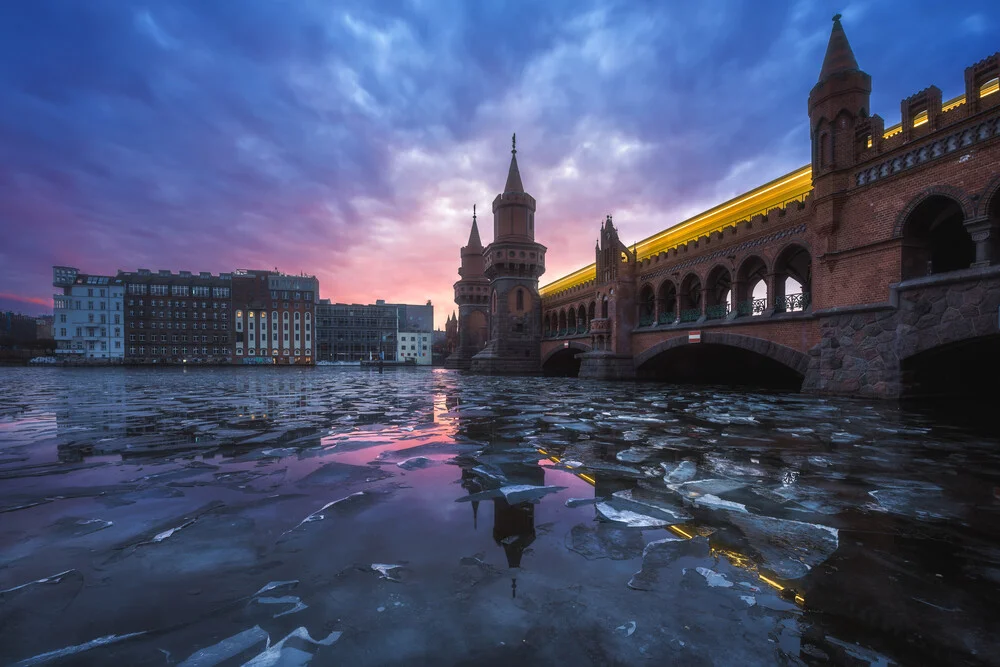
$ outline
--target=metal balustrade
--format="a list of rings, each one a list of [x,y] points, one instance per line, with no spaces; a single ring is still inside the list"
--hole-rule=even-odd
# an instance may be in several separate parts
[[[708,320],[725,318],[730,312],[728,304],[719,304],[721,305],[710,306],[706,307],[705,314]]]
[[[680,322],[692,322],[700,319],[702,313],[700,308],[693,309],[686,309],[681,311],[680,316]]]
[[[740,302],[737,305],[737,314],[740,316],[755,316],[763,314],[767,307],[767,302],[766,298],[761,298],[759,299],[752,299]]]
[[[807,292],[791,294],[776,299],[775,308],[775,312],[781,313],[800,312],[804,310],[808,307],[809,303],[810,294]]]

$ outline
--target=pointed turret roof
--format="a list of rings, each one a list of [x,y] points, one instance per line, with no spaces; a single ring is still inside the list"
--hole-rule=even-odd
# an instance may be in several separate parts
[[[483,248],[480,237],[475,210],[475,204],[474,209],[473,220],[468,243],[466,247],[470,249],[476,249],[480,250]]]
[[[524,192],[522,183],[516,159],[516,134],[512,136],[512,156],[510,164],[509,171],[504,191],[504,193],[520,192]]]
[[[819,83],[824,81],[834,74],[859,70],[859,66],[840,21],[842,15],[838,14],[833,17],[833,26],[827,49],[819,77]]]

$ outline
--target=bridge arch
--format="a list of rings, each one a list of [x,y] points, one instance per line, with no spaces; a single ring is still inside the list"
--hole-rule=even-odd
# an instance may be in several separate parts
[[[762,315],[769,306],[770,296],[767,283],[768,267],[764,259],[757,255],[751,254],[744,258],[737,269],[736,278],[737,283],[736,308],[739,315],[746,316]]]
[[[655,294],[653,286],[647,282],[640,289],[637,302],[638,310],[638,322],[639,326],[647,326],[655,323],[656,311]]]
[[[694,321],[700,318],[702,314],[702,281],[696,273],[692,272],[686,275],[682,281],[679,295],[680,305],[680,321]]]
[[[760,338],[739,334],[702,331],[700,343],[689,343],[687,336],[677,336],[661,342],[634,356],[634,366],[639,369],[662,353],[684,346],[712,345],[725,346],[742,349],[769,358],[801,376],[805,376],[809,363],[808,355],[789,347]]]
[[[951,336],[939,341],[931,336],[921,338],[927,343],[914,345],[900,361],[901,397],[905,399],[947,399],[949,403],[959,402],[955,407],[964,411],[978,406],[991,410],[995,409],[991,391],[984,393],[981,388],[993,386],[1000,371],[1000,333],[993,332],[985,335]]]
[[[991,180],[983,190],[977,202],[978,208],[976,212],[976,217],[987,217],[1000,218],[1000,174]]]
[[[678,292],[676,283],[671,278],[666,278],[662,280],[657,289],[657,321],[661,324],[669,324],[674,322],[677,318]]]
[[[972,217],[974,209],[969,199],[962,190],[948,186],[941,186],[925,191],[912,200],[897,219],[895,232],[903,241],[901,252],[901,280],[968,268],[975,260],[975,244],[964,223]]]
[[[543,374],[551,376],[578,376],[581,361],[575,357],[581,353],[591,351],[590,346],[576,340],[564,341],[562,346],[553,348],[543,356],[541,363]]]
[[[577,329],[578,333],[586,332],[589,328],[589,322],[587,319],[587,314],[585,306],[583,304],[579,304],[577,308]]]
[[[722,264],[717,264],[709,271],[706,281],[705,298],[707,319],[723,319],[729,314],[732,304],[732,273],[729,267]]]
[[[773,291],[773,303],[776,312],[788,312],[803,311],[809,307],[811,300],[812,257],[808,247],[802,241],[794,241],[785,245],[775,256],[773,267],[774,278]]]

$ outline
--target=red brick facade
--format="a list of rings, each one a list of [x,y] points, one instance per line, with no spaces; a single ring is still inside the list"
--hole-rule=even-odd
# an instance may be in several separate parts
[[[843,325],[845,313],[898,311],[898,291],[919,280],[943,281],[959,290],[973,284],[989,293],[1000,274],[990,268],[1000,260],[1000,95],[995,82],[1000,71],[1000,52],[965,70],[966,96],[942,104],[941,92],[933,86],[901,102],[902,125],[886,131],[882,117],[870,114],[871,77],[859,69],[839,21],[835,22],[820,78],[809,97],[812,149],[812,190],[804,201],[745,220],[652,257],[623,258],[616,276],[602,274],[599,254],[596,280],[543,297],[542,364],[563,350],[587,350],[580,373],[594,377],[621,377],[623,358],[638,369],[658,350],[672,349],[691,329],[705,332],[707,341],[749,349],[802,372],[806,390],[879,396],[899,395],[901,358],[877,359],[872,351],[851,378],[840,368],[825,367],[820,347],[839,326],[866,327],[857,314]],[[872,332],[882,332],[889,322],[880,314]],[[606,323],[600,314],[604,300],[610,304]],[[607,372],[610,357],[617,358],[614,372]],[[924,318],[921,328],[938,326]],[[968,335],[993,335],[976,330]]]

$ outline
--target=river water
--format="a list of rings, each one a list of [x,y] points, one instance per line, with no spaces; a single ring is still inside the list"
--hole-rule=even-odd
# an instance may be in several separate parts
[[[438,369],[156,369],[0,368],[0,662],[5,664],[254,665],[536,665],[999,664],[1000,456],[996,439],[889,405],[784,394],[556,378],[487,378]]]

